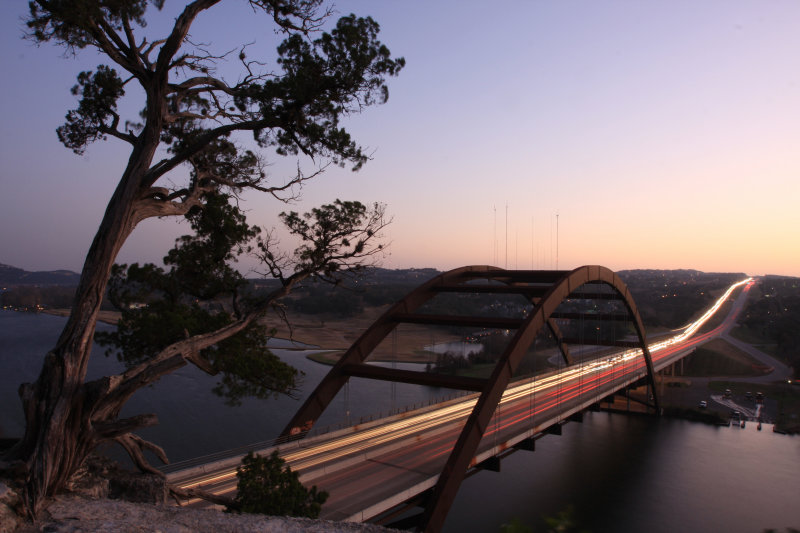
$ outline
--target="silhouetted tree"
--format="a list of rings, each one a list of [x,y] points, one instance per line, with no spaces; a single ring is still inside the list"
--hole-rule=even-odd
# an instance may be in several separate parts
[[[243,458],[241,466],[237,468],[237,493],[233,503],[227,510],[261,514],[315,518],[319,516],[322,504],[328,499],[328,493],[324,491],[317,491],[316,485],[307,490],[299,481],[298,477],[278,454],[276,450],[268,457],[256,456],[251,452]]]
[[[92,141],[114,138],[130,146],[130,153],[86,258],[70,316],[55,347],[47,355],[37,382],[19,387],[27,427],[22,440],[3,457],[4,463],[24,470],[24,501],[28,512],[35,516],[48,496],[59,490],[99,442],[116,441],[125,447],[140,468],[152,470],[141,452],[152,449],[165,461],[163,450],[132,433],[137,429],[157,423],[155,414],[119,418],[121,407],[139,389],[187,363],[223,376],[220,386],[232,395],[290,389],[292,379],[271,365],[258,371],[279,373],[263,381],[247,379],[256,351],[246,351],[246,362],[230,356],[233,342],[261,347],[265,335],[256,322],[297,283],[314,275],[331,280],[343,271],[368,264],[381,247],[374,242],[385,222],[382,206],[339,201],[302,215],[291,211],[280,216],[291,232],[302,240],[294,254],[279,252],[273,232],[257,232],[245,224],[235,199],[245,190],[259,191],[285,202],[297,197],[297,188],[332,164],[359,169],[369,158],[340,124],[340,118],[387,99],[386,77],[397,74],[404,64],[377,40],[378,24],[370,18],[343,16],[329,33],[320,30],[331,11],[321,8],[321,0],[247,0],[255,15],[265,15],[284,36],[274,65],[248,58],[246,45],[236,54],[213,54],[207,44],[195,45],[188,38],[192,24],[222,0],[189,1],[165,38],[151,41],[137,36],[148,7],[163,8],[164,0],[32,0],[28,20],[29,36],[35,43],[54,42],[70,53],[93,47],[109,61],[90,72],[81,72],[72,93],[80,100],[56,133],[63,144],[80,155]],[[182,238],[161,271],[149,265],[114,269],[114,288],[121,303],[137,284],[157,296],[147,312],[126,314],[117,335],[106,340],[120,345],[129,368],[121,374],[85,382],[98,313],[117,254],[137,224],[151,217],[188,216],[196,235]],[[226,263],[249,249],[262,260],[264,272],[280,281],[279,288],[253,301],[239,298],[240,277]],[[305,155],[319,165],[310,176],[299,171],[280,183],[267,178],[263,156],[239,146],[239,132],[252,134],[256,143],[283,156]],[[140,118],[125,122],[118,112],[118,101],[128,93],[142,96]],[[215,71],[218,64],[231,59],[242,68],[237,82],[230,83]],[[212,312],[189,299],[217,299],[226,296],[225,309]],[[156,338],[139,336],[154,319],[166,330]]]

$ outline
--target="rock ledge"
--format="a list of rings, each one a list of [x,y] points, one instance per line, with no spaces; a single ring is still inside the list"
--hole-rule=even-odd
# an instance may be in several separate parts
[[[58,496],[47,510],[47,516],[34,525],[26,524],[17,529],[17,533],[45,532],[50,533],[105,533],[113,531],[119,533],[238,533],[242,532],[265,533],[385,533],[393,531],[376,525],[247,514],[232,514],[206,509],[192,509],[173,506],[145,504],[105,499],[89,499],[78,496]]]

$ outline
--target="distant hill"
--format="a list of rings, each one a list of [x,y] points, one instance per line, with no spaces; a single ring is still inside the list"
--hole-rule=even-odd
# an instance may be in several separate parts
[[[53,286],[77,286],[79,281],[79,274],[66,270],[45,271],[31,272],[4,264],[0,264],[0,288],[5,287],[5,288],[22,285]]]

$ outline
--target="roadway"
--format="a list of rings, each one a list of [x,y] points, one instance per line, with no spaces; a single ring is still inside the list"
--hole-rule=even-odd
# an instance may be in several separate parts
[[[433,487],[477,398],[477,393],[459,399],[331,433],[288,443],[276,448],[306,486],[314,485],[330,494],[319,518],[333,520],[365,521]],[[516,382],[508,388],[485,433],[472,464],[477,465],[483,461],[506,452],[525,439],[534,438],[611,394],[637,381],[647,373],[646,365],[639,349],[628,349],[615,354]],[[662,369],[683,357],[698,345],[720,334],[733,324],[745,301],[739,297],[725,320],[711,331],[699,333],[701,328],[734,290],[735,285],[702,317],[675,336],[649,345],[655,370]],[[219,494],[234,495],[236,482],[235,468],[240,463],[241,455],[210,464],[197,466],[169,474],[168,481],[183,488],[196,487]],[[273,447],[258,452],[267,455]]]

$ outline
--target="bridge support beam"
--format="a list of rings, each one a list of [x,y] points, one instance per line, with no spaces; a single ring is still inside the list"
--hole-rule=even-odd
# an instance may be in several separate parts
[[[280,437],[285,439],[302,438],[314,424],[349,379],[346,369],[349,365],[361,365],[372,352],[394,329],[398,324],[395,316],[411,314],[438,293],[436,288],[458,286],[472,280],[489,278],[508,271],[494,267],[484,266],[468,266],[449,271],[430,280],[414,290],[390,308],[369,328],[364,332],[331,369],[300,408],[284,429]]]
[[[437,532],[441,530],[447,513],[501,397],[520,361],[534,340],[537,333],[544,327],[559,305],[580,287],[588,283],[603,283],[614,289],[615,295],[623,301],[636,330],[641,350],[646,361],[649,382],[653,383],[653,367],[647,347],[643,324],[633,301],[624,283],[611,271],[599,266],[587,266],[564,274],[536,304],[498,361],[486,387],[479,397],[471,414],[468,418],[433,491],[431,505],[427,508],[423,518],[426,532]]]
[[[647,366],[647,379],[653,393],[655,406],[658,410],[652,361],[647,346],[643,324],[627,288],[617,275],[604,267],[594,265],[581,267],[571,271],[512,271],[486,266],[463,267],[440,275],[417,288],[381,316],[343,355],[308,398],[283,431],[282,438],[301,438],[313,425],[352,375],[412,383],[434,384],[480,392],[433,490],[423,517],[425,531],[439,531],[468,468],[475,467],[475,453],[505,390],[523,358],[543,328],[549,328],[555,339],[568,366],[572,361],[567,345],[570,340],[564,338],[554,319],[569,317],[556,311],[563,301],[570,299],[622,301],[627,312],[624,316],[633,323],[639,342],[627,343],[640,347]],[[398,324],[409,323],[514,329],[515,333],[499,358],[489,378],[484,380],[462,378],[423,376],[418,373],[399,370],[377,370],[363,364],[375,349]],[[533,309],[522,318],[512,319],[497,317],[433,315],[417,314],[422,305],[440,292],[519,294],[533,304]],[[611,320],[619,320],[619,313],[613,313]],[[560,425],[551,431],[560,430]]]

